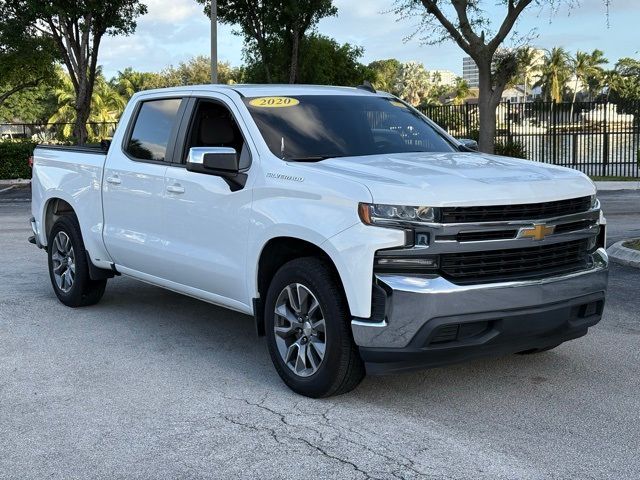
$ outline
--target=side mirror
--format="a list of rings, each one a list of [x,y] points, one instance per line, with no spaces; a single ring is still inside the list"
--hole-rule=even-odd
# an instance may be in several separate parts
[[[461,139],[457,139],[460,143],[462,148],[460,149],[463,151],[478,151],[478,144],[476,140],[464,138],[459,138]]]
[[[246,183],[247,175],[239,171],[239,157],[235,149],[226,147],[194,147],[190,149],[186,164],[186,170],[193,172],[218,176],[224,179],[233,191],[243,188]]]

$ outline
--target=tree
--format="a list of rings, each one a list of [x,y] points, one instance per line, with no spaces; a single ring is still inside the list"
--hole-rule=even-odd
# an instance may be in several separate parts
[[[565,89],[571,73],[570,58],[567,52],[561,47],[555,47],[551,50],[546,52],[544,63],[542,67],[542,74],[539,83],[543,88],[544,93],[547,99],[556,103],[562,102],[564,95]]]
[[[98,68],[96,75],[95,86],[92,93],[90,108],[90,115],[85,123],[89,122],[97,124],[87,130],[87,140],[91,137],[97,141],[108,137],[110,133],[109,123],[113,124],[117,122],[125,107],[126,101],[110,83],[106,81]],[[64,124],[60,132],[63,137],[67,138],[74,134],[73,128],[77,119],[77,111],[75,107],[75,89],[70,76],[65,73],[60,73],[60,80],[59,85],[54,92],[58,107],[52,116],[48,119],[48,123],[59,123]]]
[[[579,83],[591,93],[589,90],[589,84],[593,85],[598,80],[598,84],[605,70],[601,67],[609,62],[604,58],[604,54],[601,50],[595,49],[591,54],[577,50],[575,58],[572,61],[574,80],[574,84],[570,118],[573,119],[574,106],[576,101],[577,95],[579,88]]]
[[[461,105],[464,103],[465,99],[469,97],[470,93],[470,89],[469,85],[467,81],[460,77],[456,77],[454,86],[452,91],[453,101],[453,105]]]
[[[615,69],[611,72],[607,72],[609,87],[608,97],[615,102],[625,102],[640,101],[640,60],[626,57],[620,59],[616,64]]]
[[[259,57],[267,82],[271,83],[274,73],[271,66],[272,62],[273,45],[276,44],[283,48],[287,57],[288,83],[294,83],[299,81],[300,46],[307,33],[315,27],[320,19],[337,14],[337,10],[332,4],[332,0],[218,0],[217,6],[218,18],[222,23],[240,26],[239,34],[245,38],[245,48],[254,51],[251,58]],[[205,14],[210,15],[211,0],[196,0],[205,6]],[[278,71],[275,76],[280,76]]]
[[[400,70],[401,66],[401,62],[396,59],[387,59],[385,60],[378,60],[371,62],[368,66],[373,75],[372,84],[376,89],[388,92],[394,94],[396,93],[395,88]]]
[[[415,62],[406,62],[401,65],[398,77],[397,77],[395,89],[400,97],[412,105],[417,106],[424,102],[430,96],[435,85],[432,81],[431,77],[422,64]]]
[[[361,84],[365,79],[369,80],[374,77],[370,69],[358,62],[363,53],[362,48],[348,44],[341,45],[331,38],[316,34],[312,34],[304,38],[300,46],[300,60],[298,76],[298,82],[304,83],[343,85],[352,86]],[[286,82],[288,57],[283,46],[285,40],[275,40],[270,44],[268,53],[274,73],[271,79],[276,82]],[[253,83],[265,83],[265,70],[260,55],[251,50],[245,50],[245,58],[246,64],[244,80]]]
[[[146,12],[146,7],[137,0],[112,0],[108,1],[90,0],[79,0],[72,2],[68,0],[3,0],[4,11],[7,18],[22,24],[26,29],[30,29],[53,41],[66,68],[74,91],[75,124],[73,128],[74,137],[81,144],[86,143],[88,135],[86,123],[89,118],[91,101],[97,74],[97,62],[100,45],[104,35],[129,35],[136,29],[136,18]]]
[[[10,16],[5,4],[4,0],[0,0],[0,106],[12,96],[26,89],[32,89],[56,79],[55,71],[56,51],[53,42],[48,38],[38,34],[36,30],[22,24],[14,18]]]
[[[160,88],[161,82],[160,75],[157,73],[135,71],[132,67],[128,67],[123,71],[119,71],[117,75],[110,82],[112,87],[126,100],[130,99],[132,95],[140,91],[156,88]]]
[[[541,6],[557,4],[563,0],[551,0],[547,2],[540,0],[504,0],[500,3],[505,5],[504,15],[500,18],[497,26],[492,29],[492,19],[485,15],[481,0],[396,0],[396,14],[403,18],[419,16],[422,20],[421,26],[416,33],[426,35],[423,39],[428,45],[450,40],[455,41],[461,49],[475,61],[479,74],[479,97],[478,101],[480,121],[479,144],[480,150],[490,153],[494,151],[496,124],[496,109],[507,83],[513,76],[517,67],[517,60],[514,55],[504,55],[496,59],[499,48],[510,34],[518,18],[526,8],[532,4],[537,4]]]
[[[159,87],[168,87],[186,85],[193,85],[206,84],[210,83],[211,75],[211,64],[210,57],[204,56],[197,56],[185,62],[181,62],[177,67],[170,66],[158,74]],[[230,84],[237,83],[241,80],[242,72],[240,68],[234,68],[228,63],[222,63],[218,62],[218,82],[222,84]]]

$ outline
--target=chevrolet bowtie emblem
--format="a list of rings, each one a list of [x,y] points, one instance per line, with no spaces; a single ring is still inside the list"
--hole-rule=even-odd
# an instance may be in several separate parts
[[[525,227],[520,229],[518,234],[518,238],[531,238],[535,240],[543,240],[546,236],[551,234],[554,232],[555,226],[551,225],[539,224],[535,224],[531,227]]]

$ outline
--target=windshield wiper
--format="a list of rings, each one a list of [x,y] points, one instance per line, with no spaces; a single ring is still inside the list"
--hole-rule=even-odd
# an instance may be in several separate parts
[[[315,162],[320,161],[331,158],[336,158],[340,156],[332,155],[318,155],[316,156],[312,156],[298,157],[285,159],[286,161],[303,162]]]

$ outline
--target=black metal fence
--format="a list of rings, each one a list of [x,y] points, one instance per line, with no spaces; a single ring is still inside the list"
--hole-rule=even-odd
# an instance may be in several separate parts
[[[519,103],[504,102],[497,107],[497,125],[496,142],[519,142],[524,148],[528,159],[578,169],[589,175],[604,176],[640,177],[640,102],[619,104],[596,102],[557,103],[547,102]],[[454,136],[461,138],[478,138],[478,106],[474,104],[461,105],[429,106],[423,109],[424,113]]]
[[[49,123],[45,124],[23,123],[0,123],[0,140],[15,139],[30,139],[40,143],[60,142],[69,141],[72,137],[73,123]],[[91,139],[96,140],[100,140],[112,137],[118,123],[112,122],[91,122],[86,125]]]

